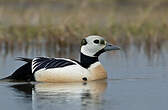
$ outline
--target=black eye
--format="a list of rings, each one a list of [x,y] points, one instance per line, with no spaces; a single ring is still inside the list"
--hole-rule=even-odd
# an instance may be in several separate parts
[[[99,40],[94,40],[93,42],[97,44],[99,44]]]

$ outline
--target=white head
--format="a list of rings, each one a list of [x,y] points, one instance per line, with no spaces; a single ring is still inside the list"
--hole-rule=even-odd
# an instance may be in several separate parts
[[[87,56],[93,57],[97,57],[102,53],[106,51],[115,50],[119,50],[120,48],[111,44],[104,40],[105,39],[100,36],[94,35],[92,35],[87,37],[81,41],[81,53],[82,53]]]

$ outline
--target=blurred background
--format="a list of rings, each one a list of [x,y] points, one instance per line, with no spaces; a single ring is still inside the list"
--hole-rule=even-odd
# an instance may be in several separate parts
[[[67,110],[71,109],[76,110],[107,110],[111,109],[122,110],[149,110],[168,109],[168,97],[167,93],[168,89],[168,21],[168,0],[0,0],[0,78],[6,77],[13,72],[25,62],[16,61],[15,57],[25,57],[32,58],[37,56],[60,57],[79,59],[80,43],[81,39],[89,35],[96,34],[104,37],[108,41],[121,47],[120,51],[104,53],[99,59],[108,73],[108,78],[106,82],[103,82],[91,84],[87,83],[74,85],[65,84],[61,85],[57,84],[50,85],[26,84],[7,83],[0,82],[0,105],[3,110],[15,109],[20,110],[46,110],[46,108],[52,110],[58,109]],[[34,87],[40,91],[35,91]]]
[[[126,52],[130,44],[134,44],[139,50],[143,46],[147,55],[149,56],[156,53],[161,49],[163,44],[167,41],[168,37],[168,1],[166,0],[103,0],[69,0],[71,1],[63,0],[0,0],[0,56],[4,57],[8,54],[12,54],[18,51],[23,51],[26,55],[30,49],[29,48],[33,49],[38,48],[38,51],[34,50],[30,50],[35,52],[40,55],[44,50],[47,51],[47,55],[50,56],[58,54],[59,47],[63,48],[65,47],[78,46],[81,39],[88,35],[95,34],[101,35],[115,44],[119,44]],[[44,47],[45,49],[40,49]]]

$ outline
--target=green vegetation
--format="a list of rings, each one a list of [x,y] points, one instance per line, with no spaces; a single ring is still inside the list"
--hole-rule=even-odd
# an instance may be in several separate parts
[[[28,43],[36,42],[41,43],[45,41],[49,44],[56,43],[62,45],[71,44],[75,44],[79,41],[85,36],[92,34],[96,34],[104,36],[107,39],[114,43],[116,42],[124,47],[129,46],[130,42],[134,43],[138,46],[140,45],[144,45],[148,47],[153,46],[160,49],[161,44],[167,40],[168,40],[168,2],[165,0],[144,0],[140,1],[136,0],[125,0],[124,2],[121,0],[106,0],[108,1],[101,0],[84,0],[81,2],[74,0],[66,2],[65,0],[37,0],[33,1],[23,0],[2,0],[0,6],[0,44],[6,44],[11,47],[17,44]]]

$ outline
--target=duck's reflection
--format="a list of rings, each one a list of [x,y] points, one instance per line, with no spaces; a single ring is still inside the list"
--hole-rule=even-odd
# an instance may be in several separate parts
[[[20,83],[22,84],[16,84],[9,86],[12,88],[13,88],[14,91],[18,93],[25,95],[23,96],[28,96],[32,95],[32,88],[34,88],[34,85],[29,83],[23,83],[25,84]]]
[[[102,80],[100,81],[95,81],[84,83],[41,83],[35,84],[35,89],[34,87],[32,98],[33,104],[33,108],[36,109],[46,109],[50,108],[50,110],[55,109],[65,109],[63,110],[69,109],[67,110],[72,109],[72,110],[77,109],[77,110],[82,109],[82,110],[89,109],[94,110],[101,109],[100,107],[103,102],[103,101],[101,98],[101,96],[105,90],[107,86],[106,80]]]

